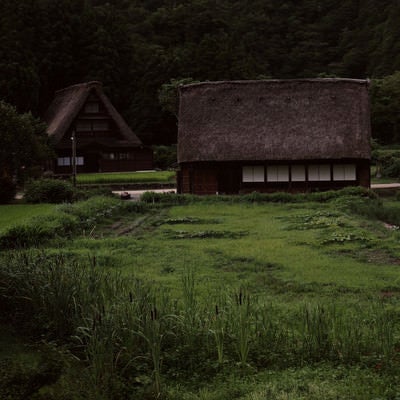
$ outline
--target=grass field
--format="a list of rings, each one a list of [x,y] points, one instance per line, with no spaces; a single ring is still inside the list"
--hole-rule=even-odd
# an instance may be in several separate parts
[[[1,232],[13,225],[19,224],[23,223],[28,220],[32,217],[42,215],[47,215],[53,212],[55,207],[53,204],[17,204],[13,205],[0,205],[0,232]]]
[[[74,352],[83,371],[79,377],[69,369],[58,382],[43,389],[43,399],[51,393],[67,393],[72,400],[91,396],[99,399],[128,398],[189,400],[344,399],[396,399],[400,397],[398,382],[400,370],[400,325],[398,315],[400,308],[400,232],[397,227],[350,211],[348,198],[323,202],[279,204],[200,202],[183,206],[152,206],[118,213],[101,221],[94,222],[73,240],[51,242],[46,246],[47,260],[62,252],[58,266],[68,259],[80,260],[83,265],[90,259],[89,282],[101,281],[101,274],[109,274],[99,296],[87,292],[91,297],[89,318],[80,321],[74,335],[86,349]],[[63,328],[60,312],[64,300],[52,291],[43,308],[59,304],[52,317]],[[398,202],[391,199],[379,207],[386,207],[400,213]],[[54,279],[55,269],[50,266],[49,275],[56,282],[67,282],[71,278]],[[46,270],[46,261],[40,257],[39,269]],[[132,314],[133,308],[143,310],[145,314]],[[79,299],[79,293],[74,291],[75,301]]]
[[[145,171],[141,172],[132,172],[104,173],[77,174],[77,184],[95,184],[134,183],[175,183],[175,171]]]

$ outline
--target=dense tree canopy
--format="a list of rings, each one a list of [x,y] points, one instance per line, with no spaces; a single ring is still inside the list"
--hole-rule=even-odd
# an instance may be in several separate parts
[[[148,143],[166,143],[175,141],[176,124],[173,115],[162,110],[158,100],[159,89],[172,79],[191,78],[198,81],[207,80],[276,78],[293,78],[329,76],[382,79],[400,69],[400,3],[387,0],[324,0],[251,0],[245,2],[241,0],[84,0],[1,0],[0,8],[0,99],[15,105],[20,112],[31,111],[36,115],[41,115],[49,104],[55,90],[87,80],[102,80],[108,95],[136,132]],[[398,140],[380,124],[374,135],[386,142]]]
[[[31,113],[18,114],[15,107],[0,100],[0,177],[15,180],[23,180],[29,173],[30,168],[39,166],[52,154],[47,144],[48,138],[46,132],[46,126],[37,119],[33,117]]]

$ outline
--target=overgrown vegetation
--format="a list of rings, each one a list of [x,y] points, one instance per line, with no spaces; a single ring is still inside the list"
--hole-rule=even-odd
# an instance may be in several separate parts
[[[93,197],[88,200],[77,203],[60,205],[56,208],[54,212],[48,215],[34,217],[23,224],[19,224],[12,226],[0,234],[0,249],[23,248],[34,246],[40,246],[53,239],[63,240],[66,238],[70,238],[75,234],[79,234],[88,235],[95,228],[97,223],[118,214],[124,206],[126,210],[139,210],[141,207],[135,204],[124,204],[118,199],[111,197]]]
[[[21,380],[21,388],[25,387],[31,376],[39,377],[38,370],[54,365],[54,378],[45,372],[46,379],[37,388],[34,398],[95,399],[237,399],[246,400],[272,398],[326,399],[345,398],[360,399],[395,398],[400,395],[396,381],[400,370],[400,327],[399,323],[400,289],[398,282],[399,232],[385,225],[397,223],[397,201],[382,201],[369,193],[347,189],[334,195],[318,193],[322,202],[299,196],[277,202],[263,195],[233,198],[217,196],[202,199],[191,197],[189,204],[172,206],[157,202],[122,202],[117,199],[99,198],[80,203],[58,206],[58,214],[68,215],[79,228],[71,234],[73,241],[48,240],[46,247],[3,251],[0,261],[0,302],[3,322],[20,332],[28,332],[31,337],[55,344],[55,350],[39,362],[36,370],[24,372],[16,363],[3,380],[15,373]],[[15,388],[15,399],[23,398]]]
[[[50,179],[42,179],[40,180],[32,181],[27,184],[25,188],[24,199],[29,203],[54,203],[71,202],[73,198],[74,192],[74,188],[70,182],[60,180]]]
[[[34,176],[40,171],[39,165],[52,155],[52,152],[48,146],[48,138],[45,125],[38,119],[34,118],[31,113],[19,114],[14,106],[3,101],[1,94],[0,96],[0,200],[0,204],[8,203],[13,199],[16,192],[17,183],[22,184],[27,177]]]
[[[349,187],[339,191],[337,190],[318,192],[293,194],[286,192],[278,192],[267,194],[255,192],[249,194],[237,196],[238,195],[207,196],[187,195],[183,195],[172,193],[161,193],[149,191],[144,193],[141,197],[142,202],[154,204],[181,205],[195,203],[219,203],[217,202],[226,203],[294,203],[311,201],[324,202],[347,196],[356,196],[374,198],[377,196],[371,191],[361,187]]]

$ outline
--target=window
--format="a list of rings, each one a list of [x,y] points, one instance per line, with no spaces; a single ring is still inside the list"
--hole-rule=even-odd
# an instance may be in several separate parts
[[[244,166],[242,172],[242,181],[245,182],[264,182],[264,167],[262,166]]]
[[[270,182],[288,182],[289,180],[289,167],[286,165],[278,165],[276,166],[268,166],[267,169],[267,181]]]
[[[333,179],[336,181],[355,181],[356,179],[356,166],[353,164],[339,164],[333,166]]]
[[[76,125],[76,131],[81,132],[89,132],[92,130],[91,126],[91,122],[89,121],[78,121]]]
[[[304,165],[292,165],[291,168],[291,181],[294,182],[303,182],[306,180],[305,167]]]
[[[57,165],[60,166],[69,166],[71,165],[71,161],[70,157],[59,157],[57,160]]]
[[[86,113],[98,113],[100,110],[99,103],[95,102],[89,102],[85,104],[84,111]]]
[[[330,181],[331,179],[331,172],[330,165],[328,164],[324,164],[320,165],[310,165],[308,168],[308,180],[311,181]]]
[[[59,157],[57,160],[57,165],[60,166],[71,166],[72,164],[72,157]],[[77,156],[76,159],[76,165],[84,165],[84,157],[82,156]]]
[[[108,153],[104,153],[103,155],[103,158],[109,160],[114,160],[116,158],[116,154],[112,152]]]
[[[77,122],[76,127],[76,131],[79,132],[106,131],[110,130],[109,129],[109,125],[108,121],[104,120],[93,121],[87,120],[81,120]]]

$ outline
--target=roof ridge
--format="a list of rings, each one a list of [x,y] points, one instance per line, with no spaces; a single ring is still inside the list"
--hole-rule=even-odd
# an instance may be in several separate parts
[[[85,82],[77,84],[72,85],[62,89],[55,91],[55,94],[58,94],[69,91],[73,89],[83,88],[87,88],[88,89],[94,87],[98,87],[102,88],[103,86],[102,82],[100,81],[88,81],[90,82]]]
[[[352,83],[365,84],[369,85],[370,81],[369,79],[339,78],[294,78],[292,79],[271,79],[249,80],[235,80],[213,81],[207,81],[195,83],[185,84],[187,85],[181,85],[180,88],[187,88],[199,86],[207,86],[230,85],[243,85],[271,83],[279,84],[296,83]]]

